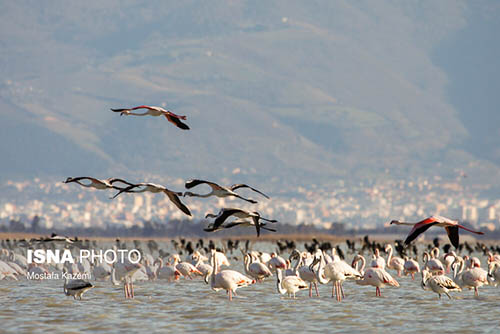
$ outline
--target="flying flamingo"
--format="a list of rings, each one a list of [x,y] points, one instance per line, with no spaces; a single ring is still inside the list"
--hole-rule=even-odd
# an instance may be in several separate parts
[[[218,272],[218,264],[216,260],[216,251],[212,249],[211,263],[213,270],[210,276],[206,278],[206,283],[210,282],[211,288],[216,291],[223,289],[227,291],[230,302],[234,293],[236,296],[236,289],[242,287],[255,283],[255,281],[236,271],[227,269],[222,271]]]
[[[389,224],[404,225],[408,225],[413,226],[405,241],[405,244],[408,244],[432,226],[437,226],[444,227],[452,244],[457,249],[459,245],[459,228],[482,236],[485,232],[476,231],[472,230],[461,225],[456,221],[440,216],[432,216],[416,223],[401,222],[396,220],[392,220]]]
[[[245,198],[233,191],[240,188],[248,188],[256,192],[269,199],[269,197],[263,193],[256,189],[245,184],[235,184],[229,187],[221,186],[213,182],[197,179],[193,179],[195,180],[190,180],[185,183],[185,186],[188,190],[201,184],[207,184],[212,189],[210,193],[204,194],[198,194],[190,192],[185,192],[183,196],[191,196],[200,197],[207,198],[205,197],[215,196],[220,198],[229,197],[236,197],[240,199],[244,200],[253,204],[257,203],[257,201],[250,199]]]
[[[371,267],[366,270],[362,279],[360,280],[356,280],[356,283],[360,285],[371,285],[376,287],[376,296],[381,296],[381,292],[380,288],[383,287],[387,284],[392,286],[399,287],[399,283],[388,273],[384,269],[377,266],[378,267]],[[358,254],[354,259],[353,264],[354,264],[358,261],[362,261],[362,266],[360,270],[361,272],[365,265],[365,260],[363,256]],[[376,264],[375,262],[371,265]]]
[[[135,193],[139,193],[149,191],[147,192],[158,193],[163,192],[177,208],[178,208],[184,213],[189,216],[191,216],[191,213],[187,206],[182,203],[179,198],[182,194],[181,192],[175,192],[170,190],[163,186],[152,183],[140,183],[136,184],[132,184],[129,186],[120,190],[117,194],[116,194],[111,198],[114,198],[124,192]],[[132,190],[135,188],[142,188],[138,190]]]
[[[141,105],[137,107],[132,108],[118,109],[110,109],[114,112],[119,112],[121,117],[123,115],[147,116],[145,115],[156,116],[160,116],[164,115],[167,119],[167,120],[173,124],[177,127],[184,130],[190,130],[189,126],[180,120],[186,120],[186,116],[177,115],[160,107],[154,106]],[[143,113],[138,113],[130,112],[138,109],[148,109]]]
[[[121,191],[125,188],[118,187],[113,185],[113,183],[118,182],[126,184],[127,186],[131,186],[132,184],[122,179],[117,178],[99,179],[92,177],[69,177],[62,183],[70,183],[74,182],[84,187],[90,187],[101,190],[106,189],[116,189]],[[83,183],[84,180],[91,183]]]
[[[220,225],[216,228],[215,229],[215,224],[209,224],[205,229],[204,227],[204,231],[209,232],[214,232],[219,230],[231,228],[237,226],[256,227],[255,221],[251,220],[237,220],[232,222]],[[267,227],[265,223],[259,223],[259,228],[262,229],[272,232],[276,232],[276,229],[271,228]]]
[[[252,219],[255,225],[257,233],[257,236],[260,236],[260,231],[261,225],[260,220],[264,220],[269,222],[276,223],[278,220],[272,220],[265,218],[261,217],[259,213],[254,211],[254,212],[247,211],[242,209],[232,208],[222,208],[217,215],[209,213],[204,218],[215,218],[212,227],[213,229],[217,229],[223,224],[225,220],[231,216],[234,216],[241,219],[250,218]]]

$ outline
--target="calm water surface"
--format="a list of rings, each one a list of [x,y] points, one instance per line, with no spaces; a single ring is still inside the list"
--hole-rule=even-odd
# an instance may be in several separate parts
[[[500,288],[489,286],[480,288],[480,297],[474,297],[472,290],[452,294],[455,299],[451,300],[444,296],[440,301],[434,292],[421,290],[419,277],[413,282],[410,277],[398,278],[401,286],[397,288],[386,287],[382,289],[383,297],[375,297],[375,287],[359,286],[352,282],[345,282],[344,287],[346,298],[340,303],[331,298],[331,285],[320,286],[320,297],[309,298],[307,290],[298,292],[297,299],[291,299],[276,293],[276,283],[274,279],[238,290],[238,295],[230,303],[224,291],[214,292],[201,279],[189,280],[184,279],[171,283],[164,281],[138,282],[135,289],[136,297],[132,300],[124,299],[122,289],[104,281],[95,282],[96,287],[85,294],[81,302],[63,294],[63,280],[27,281],[0,281],[0,333],[45,333],[62,332],[66,333],[119,332],[155,333],[173,332],[254,333],[318,332],[341,333],[351,332],[372,333],[394,332],[403,333],[429,332],[452,333],[500,333]],[[241,263],[232,268],[242,271]]]

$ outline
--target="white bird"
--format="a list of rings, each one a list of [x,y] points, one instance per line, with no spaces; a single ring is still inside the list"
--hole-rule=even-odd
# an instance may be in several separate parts
[[[384,251],[388,252],[387,264],[387,268],[391,269],[396,270],[398,278],[399,277],[401,276],[401,272],[404,270],[404,266],[405,262],[402,258],[395,256],[393,256],[393,248],[391,244],[387,244]]]
[[[499,262],[500,264],[500,254],[493,254],[492,252],[488,252],[488,263],[495,262]]]
[[[494,261],[493,261],[489,263],[488,268],[488,276],[490,277],[490,281],[492,285],[497,286],[500,282],[500,262]]]
[[[164,261],[160,256],[154,263],[154,264],[158,263],[156,274],[156,278],[159,279],[165,279],[171,282],[175,280],[178,280],[181,275],[181,273],[172,265],[168,263],[164,265]]]
[[[264,264],[258,261],[250,254],[246,254],[244,257],[244,269],[246,274],[256,280],[260,282],[266,278],[270,276],[272,276],[272,274],[269,268]]]
[[[381,296],[381,292],[380,288],[385,286],[386,284],[392,286],[399,287],[399,283],[388,273],[382,268],[378,267],[371,267],[366,270],[362,279],[356,281],[357,284],[362,285],[371,285],[376,287],[376,296]],[[362,255],[357,255],[355,259],[356,261],[361,260],[362,262],[362,268],[364,268],[365,259]]]
[[[433,275],[426,269],[421,271],[422,276],[422,280],[421,285],[424,290],[425,290],[429,287],[432,291],[438,294],[439,298],[441,298],[441,294],[446,294],[450,299],[452,298],[449,294],[450,291],[462,291],[459,285],[455,283],[452,279],[448,277],[443,274],[431,276]]]
[[[318,296],[319,298],[319,292],[317,284],[319,282],[318,279],[317,275],[316,275],[312,266],[314,259],[315,258],[311,257],[312,261],[308,264],[307,259],[308,258],[310,254],[304,252],[304,253],[301,254],[301,264],[298,269],[299,276],[305,281],[310,284],[309,285],[309,297],[312,297],[312,287],[314,286],[317,298]]]
[[[454,251],[450,251],[452,252],[447,253],[443,256],[443,260],[446,271],[446,273],[450,273],[451,269],[451,266],[455,260],[456,256],[457,256],[455,252]]]
[[[229,187],[221,186],[213,182],[197,179],[193,179],[195,180],[190,180],[185,183],[185,186],[188,190],[201,184],[206,184],[211,188],[211,192],[204,194],[198,194],[190,192],[185,192],[183,196],[191,196],[200,197],[207,198],[205,197],[215,196],[220,198],[229,197],[235,197],[246,201],[254,204],[258,202],[257,201],[250,199],[245,198],[233,191],[242,188],[248,188],[255,192],[259,193],[266,198],[269,199],[269,197],[263,193],[256,189],[245,184],[235,184]]]
[[[94,287],[90,282],[80,279],[73,279],[69,280],[67,275],[68,275],[66,268],[63,268],[64,284],[63,288],[66,296],[73,296],[75,300],[77,297],[81,300],[82,299],[82,295],[88,290]]]
[[[479,296],[478,288],[484,285],[488,285],[488,272],[480,267],[480,263],[473,258],[472,264],[472,268],[464,271],[462,274],[462,281],[465,287],[470,287],[474,289],[475,296]]]
[[[171,256],[173,260],[173,266],[185,277],[189,277],[187,278],[192,279],[192,274],[203,276],[203,273],[199,270],[192,264],[188,262],[181,261],[179,254],[175,254]]]
[[[111,198],[114,198],[124,192],[133,193],[149,192],[154,193],[164,193],[176,207],[180,209],[184,213],[189,216],[191,216],[191,213],[187,206],[182,203],[179,198],[182,194],[181,192],[175,192],[170,190],[164,186],[152,183],[139,183],[137,184],[133,184],[127,187],[122,189],[116,194]],[[138,190],[132,190],[136,188],[142,188]]]
[[[385,259],[381,256],[380,255],[380,250],[377,248],[376,248],[372,257],[372,261],[373,260],[371,264],[372,267],[376,267],[380,268],[385,269],[386,265],[386,263]]]
[[[208,277],[206,282],[210,281],[211,288],[216,291],[223,289],[227,291],[230,302],[234,293],[236,296],[236,291],[238,288],[247,286],[251,284],[255,283],[255,281],[236,271],[227,269],[222,271],[218,272],[219,268],[217,262],[215,258],[215,250],[212,250],[211,264],[213,268],[212,274]]]
[[[132,184],[122,179],[117,178],[99,179],[92,177],[69,177],[62,183],[70,183],[74,182],[80,185],[80,186],[93,188],[101,190],[108,189],[114,189],[121,190],[125,188],[114,186],[113,183],[118,182],[126,184],[128,186],[132,185]],[[91,183],[85,183],[81,181],[87,181]]]
[[[410,274],[413,280],[416,273],[420,272],[420,268],[419,264],[416,260],[406,257],[405,256],[404,269],[404,275],[406,275]]]
[[[288,294],[288,297],[291,297],[293,295],[294,300],[296,297],[296,293],[300,290],[307,289],[309,285],[298,276],[287,276],[283,277],[282,269],[277,268],[277,289],[280,294]]]
[[[344,261],[340,259],[334,258],[334,260],[324,265],[324,260],[322,256],[321,252],[318,252],[319,257],[317,257],[311,266],[314,267],[314,262],[320,262],[319,269],[315,272],[319,282],[322,284],[326,284],[332,281],[332,298],[336,296],[337,301],[341,301],[345,296],[343,289],[342,283],[347,279],[359,279],[363,277],[358,271]]]
[[[441,275],[445,273],[445,271],[444,267],[442,263],[438,258],[439,254],[439,250],[436,246],[431,250],[430,255],[428,252],[424,252],[423,259],[425,263],[425,268],[427,268],[432,274]]]
[[[10,266],[5,262],[0,260],[0,274],[1,274],[5,277],[9,277],[15,280],[18,280],[17,276],[18,274],[16,270]]]
[[[260,229],[262,225],[259,220],[269,221],[268,222],[276,223],[278,221],[261,217],[260,213],[256,212],[257,211],[252,212],[241,209],[233,208],[222,208],[217,215],[211,214],[213,213],[208,213],[204,218],[215,218],[214,223],[213,221],[212,229],[216,230],[224,223],[226,219],[232,216],[243,219],[249,218],[253,220],[257,231],[257,236],[260,236]]]
[[[119,281],[124,281],[123,286],[125,298],[129,299],[130,298],[134,298],[135,294],[134,295],[133,279],[133,275],[137,272],[143,267],[141,264],[137,263],[123,262],[125,263],[115,263],[112,270],[111,279],[113,285],[120,285]]]
[[[189,126],[180,120],[186,120],[186,116],[177,115],[160,107],[154,106],[141,105],[136,107],[130,108],[114,109],[110,109],[114,112],[119,112],[121,117],[123,115],[129,116],[127,115],[142,116],[148,116],[146,115],[157,117],[162,115],[166,117],[168,121],[175,125],[177,127],[184,130],[190,130]],[[131,111],[137,110],[140,109],[148,109],[143,113],[135,113]]]
[[[270,268],[271,272],[276,272],[277,269],[287,270],[287,264],[285,259],[273,252],[270,256],[272,257],[266,262],[266,263],[269,268]]]

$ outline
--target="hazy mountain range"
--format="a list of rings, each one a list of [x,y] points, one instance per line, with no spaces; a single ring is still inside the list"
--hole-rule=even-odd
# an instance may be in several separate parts
[[[1,19],[0,145],[2,178],[11,177],[94,175],[98,177],[164,175],[183,178],[201,177],[263,183],[329,182],[336,179],[372,177],[383,174],[398,177],[421,175],[451,176],[461,171],[483,184],[500,176],[499,50],[500,4],[496,1],[386,1],[113,1],[71,2],[3,1]],[[109,109],[143,104],[157,105],[186,116],[191,131],[178,130],[164,118],[120,116]]]

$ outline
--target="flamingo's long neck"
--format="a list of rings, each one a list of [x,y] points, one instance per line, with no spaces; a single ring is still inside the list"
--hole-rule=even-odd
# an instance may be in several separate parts
[[[117,281],[116,276],[116,271],[115,267],[112,268],[111,277],[111,281],[113,285],[118,285],[121,284]]]
[[[277,271],[277,289],[280,294],[285,295],[283,294],[287,293],[286,289],[284,289],[281,283],[283,278],[281,269],[278,268]]]
[[[143,116],[149,115],[149,111],[147,111],[143,113],[129,112],[125,114],[127,115]]]
[[[247,275],[249,275],[249,267],[251,260],[251,255],[249,254],[247,254],[244,259],[244,268]]]
[[[201,194],[189,192],[186,192],[185,195],[193,197],[207,198],[214,195],[214,193],[212,192],[205,194]],[[215,215],[211,214],[211,217],[217,217],[217,215]]]
[[[392,260],[393,250],[392,246],[389,246],[391,247],[387,247],[389,248],[388,255],[387,263],[390,264],[391,260]]]
[[[485,232],[476,231],[472,230],[461,225],[457,225],[458,227],[470,232],[473,233],[480,235],[483,235],[484,233]]]
[[[210,282],[212,289],[215,287],[215,275],[217,274],[218,268],[217,259],[216,261],[215,253],[212,253],[212,261],[211,259],[213,269],[211,274],[210,281]]]
[[[414,226],[416,223],[405,222],[395,221],[394,220],[393,224],[400,225],[405,225]]]

